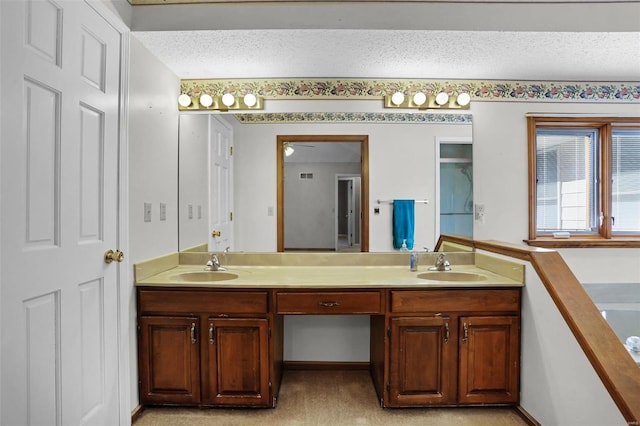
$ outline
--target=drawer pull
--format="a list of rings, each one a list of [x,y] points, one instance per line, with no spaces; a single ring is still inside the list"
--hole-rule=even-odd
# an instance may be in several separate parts
[[[196,343],[195,328],[195,323],[193,323],[191,324],[190,333],[191,342],[192,344]]]
[[[335,307],[340,305],[340,303],[335,301],[331,302],[327,301],[323,301],[319,302],[319,305],[325,307]]]
[[[209,342],[210,344],[214,344],[215,343],[214,336],[214,325],[212,324],[210,324],[209,331]]]
[[[450,335],[449,326],[449,322],[445,323],[445,336],[444,343],[448,343]]]
[[[463,343],[467,343],[468,339],[468,325],[465,321],[463,324],[463,330],[464,332],[462,341]]]

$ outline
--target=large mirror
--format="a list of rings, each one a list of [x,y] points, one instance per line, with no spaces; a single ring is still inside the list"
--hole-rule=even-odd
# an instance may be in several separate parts
[[[232,115],[187,114],[180,115],[178,238],[180,251],[218,251],[230,246],[232,251],[272,252],[288,249],[310,251],[360,251],[385,252],[394,250],[391,231],[393,199],[415,199],[415,250],[433,249],[441,232],[441,213],[451,206],[451,197],[464,196],[461,204],[468,208],[472,202],[468,190],[439,193],[448,186],[440,181],[440,150],[443,143],[470,143],[472,135],[471,119],[406,119],[410,114],[397,114],[401,119],[388,120],[391,114],[380,114],[380,122],[346,122],[246,123]],[[319,171],[328,176],[323,194],[312,192]],[[285,143],[296,152],[288,158],[284,153]],[[305,187],[287,189],[287,179]],[[281,181],[287,167],[288,178]],[[357,148],[367,146],[366,153]],[[451,173],[443,172],[442,180]],[[316,221],[312,225],[302,219]]]

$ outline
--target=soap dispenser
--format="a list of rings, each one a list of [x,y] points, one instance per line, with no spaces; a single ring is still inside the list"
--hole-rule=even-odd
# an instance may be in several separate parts
[[[412,251],[410,255],[410,271],[415,272],[418,270],[418,254],[416,251]]]

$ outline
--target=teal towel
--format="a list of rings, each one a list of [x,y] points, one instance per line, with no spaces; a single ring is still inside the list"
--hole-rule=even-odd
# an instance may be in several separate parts
[[[414,228],[415,206],[415,200],[393,200],[393,246],[396,250],[402,247],[403,240],[406,240],[407,249],[412,249],[414,244]]]

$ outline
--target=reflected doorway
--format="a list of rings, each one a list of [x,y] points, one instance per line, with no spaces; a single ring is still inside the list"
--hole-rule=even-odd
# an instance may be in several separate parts
[[[436,235],[446,234],[473,237],[474,214],[472,142],[470,138],[438,138],[436,142],[436,156],[438,163],[436,175],[437,203]]]
[[[353,206],[351,210],[354,221],[351,231],[351,250],[356,237],[360,244],[356,251],[368,251],[368,135],[278,135],[277,140],[277,252],[290,251],[336,251],[338,247],[338,176],[355,177],[359,176],[359,194],[352,197],[353,203],[358,202],[360,211]],[[336,157],[336,152],[330,153],[332,149],[344,151],[337,153],[343,163],[348,151],[358,151],[358,164],[347,165],[331,159]],[[286,155],[285,150],[291,155]]]
[[[361,236],[359,219],[361,215],[360,195],[361,177],[358,173],[358,175],[336,175],[336,223],[335,227],[336,231],[335,251],[339,252],[360,252],[360,240]]]

